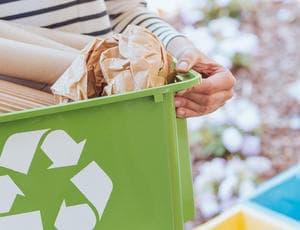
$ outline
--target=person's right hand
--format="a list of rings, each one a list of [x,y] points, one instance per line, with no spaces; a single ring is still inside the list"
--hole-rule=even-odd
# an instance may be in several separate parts
[[[205,115],[214,111],[224,105],[226,101],[232,97],[234,92],[233,90],[236,80],[230,71],[206,56],[191,44],[191,42],[185,38],[181,37],[173,40],[171,45],[176,52],[176,57],[178,61],[177,68],[177,72],[188,72],[191,68],[202,74],[204,78],[202,79],[202,83],[177,94],[175,98],[175,103],[178,117],[189,117]]]

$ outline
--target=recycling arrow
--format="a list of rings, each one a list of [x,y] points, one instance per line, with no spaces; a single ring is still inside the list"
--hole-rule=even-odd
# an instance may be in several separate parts
[[[77,164],[80,158],[81,154],[86,142],[86,140],[84,140],[77,144],[65,131],[61,130],[57,130],[50,132],[45,139],[41,147],[42,149],[49,158],[54,163],[48,168],[56,168],[63,167],[72,166]]]
[[[43,135],[49,129],[43,129],[45,130],[40,130],[27,132],[23,132],[12,135],[8,138],[4,146],[2,153],[0,157],[0,166],[19,172],[24,174],[28,174],[36,149],[40,140]]]
[[[87,204],[83,204],[72,206],[67,207],[65,201],[63,201],[59,212],[55,222],[55,227],[59,230],[93,230],[96,224],[96,217],[93,211]]]
[[[6,213],[10,211],[17,196],[18,195],[24,196],[24,194],[22,192],[13,181],[9,176],[0,176],[0,213]]]
[[[55,222],[55,227],[59,230],[91,230],[95,228],[98,216],[100,221],[113,189],[113,185],[110,178],[100,167],[94,160],[72,178],[71,181],[95,208],[96,214],[88,204],[82,204],[67,207],[65,201],[63,201]],[[27,175],[28,173],[37,148],[41,139],[48,129],[24,132],[14,134],[9,137],[4,145],[0,158],[0,166],[4,167],[11,170],[22,173]],[[49,168],[57,168],[77,165],[80,159],[86,140],[84,140],[79,143],[75,142],[64,130],[56,130],[48,133],[41,146],[44,152],[53,163]],[[0,217],[0,230],[43,230],[42,220],[40,211],[36,211],[25,213]],[[11,210],[18,195],[24,196],[23,192],[19,189],[10,176],[0,176],[0,214],[9,213]]]
[[[111,194],[113,187],[112,181],[103,170],[99,167],[97,163],[93,161],[83,169],[76,175],[71,179],[72,182],[81,192],[95,207],[98,213],[100,220]]]
[[[35,212],[24,213],[20,214],[3,217],[0,217],[0,229],[3,230],[22,230],[26,229],[27,230],[43,230],[43,226],[40,212],[39,211],[35,211]]]

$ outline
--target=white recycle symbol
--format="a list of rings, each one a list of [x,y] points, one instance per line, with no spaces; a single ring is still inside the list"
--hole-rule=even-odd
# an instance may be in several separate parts
[[[49,129],[18,133],[9,136],[5,144],[0,159],[0,167],[4,167],[23,174],[27,175],[39,143],[43,136]],[[100,220],[111,194],[113,187],[112,181],[96,162],[92,161],[70,180],[96,209]],[[53,163],[49,168],[54,168],[67,167],[77,165],[86,142],[86,139],[78,144],[63,130],[50,131],[40,147]],[[90,230],[94,229],[97,221],[97,217],[91,207],[87,204],[81,204],[68,207],[63,200],[55,222],[55,228],[58,230]],[[0,218],[0,229],[11,230],[23,230],[25,225],[27,229],[34,230],[43,230],[43,225],[41,216],[41,212],[39,210],[31,212],[1,217]],[[0,214],[9,213],[13,205],[17,195],[26,196],[8,175],[0,176]]]

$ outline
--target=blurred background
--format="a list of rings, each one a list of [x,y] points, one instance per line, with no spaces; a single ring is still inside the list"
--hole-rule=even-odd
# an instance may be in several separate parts
[[[250,195],[258,185],[300,161],[300,33],[300,0],[294,0],[188,0],[149,0],[150,7],[157,12],[167,21],[192,40],[199,49],[225,66],[231,69],[237,79],[236,96],[221,109],[210,115],[189,120],[189,126],[193,168],[195,199],[197,210],[197,216],[192,225],[198,225],[208,220],[233,205],[241,199]]]

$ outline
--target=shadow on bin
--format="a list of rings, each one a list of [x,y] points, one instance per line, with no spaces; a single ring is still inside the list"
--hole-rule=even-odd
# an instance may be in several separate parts
[[[178,91],[191,87],[199,82],[199,75],[193,71],[181,77],[181,81],[161,87],[66,104],[0,115],[0,182],[6,186],[0,186],[0,229],[12,229],[11,225],[32,230],[51,230],[55,228],[68,230],[112,230],[116,229],[129,230],[182,230],[185,222],[193,218],[194,208],[192,182],[187,135],[186,119],[176,119],[174,100],[174,94]],[[3,204],[1,196],[9,197]],[[90,226],[87,229],[81,226]]]

